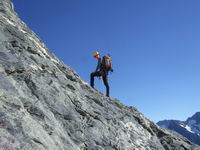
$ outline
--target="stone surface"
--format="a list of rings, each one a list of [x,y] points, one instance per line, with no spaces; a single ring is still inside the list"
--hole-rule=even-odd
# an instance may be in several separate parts
[[[19,19],[14,11],[10,0],[0,0],[0,149],[5,150],[99,150],[186,150],[200,149],[187,140],[164,129],[162,129],[146,118],[134,107],[127,107],[115,99],[108,98],[92,88],[78,76],[76,72],[59,60],[50,52],[36,35]]]

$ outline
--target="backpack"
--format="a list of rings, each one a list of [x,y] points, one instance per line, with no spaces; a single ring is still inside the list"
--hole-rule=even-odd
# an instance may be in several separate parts
[[[103,55],[102,64],[101,62],[102,68],[101,66],[102,70],[111,71],[112,69],[112,60],[110,56],[109,55],[105,55],[104,57]]]

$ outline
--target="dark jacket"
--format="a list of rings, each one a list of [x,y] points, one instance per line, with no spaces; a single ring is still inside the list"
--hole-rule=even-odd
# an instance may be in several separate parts
[[[95,72],[100,72],[102,76],[107,76],[108,75],[108,71],[106,70],[102,64],[102,58],[99,58],[98,61]]]
[[[101,71],[101,58],[99,58],[98,61],[96,68],[95,72],[96,70],[96,72]]]

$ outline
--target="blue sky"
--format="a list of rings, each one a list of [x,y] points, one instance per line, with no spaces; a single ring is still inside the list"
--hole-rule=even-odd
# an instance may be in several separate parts
[[[100,0],[59,0],[61,1],[39,0],[30,1],[24,0],[13,0],[17,12],[22,20],[42,39],[49,49],[59,58],[74,69],[83,79],[89,83],[89,74],[95,69],[96,63],[92,56],[93,50],[98,50],[102,54],[110,53],[113,59],[114,73],[110,74],[109,79],[111,90],[111,96],[121,100],[124,104],[135,106],[147,117],[156,122],[163,119],[178,119],[183,120],[200,110],[200,27],[200,1],[196,0],[191,1],[187,0],[150,0]],[[104,92],[105,88],[100,80],[96,79],[95,84],[100,91]]]

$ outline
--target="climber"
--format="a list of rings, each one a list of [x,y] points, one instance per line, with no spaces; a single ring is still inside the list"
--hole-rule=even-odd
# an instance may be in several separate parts
[[[108,77],[108,73],[109,71],[113,72],[111,59],[110,55],[106,55],[102,57],[104,58],[101,58],[99,52],[97,52],[97,51],[93,53],[93,56],[96,60],[97,58],[98,63],[97,64],[96,70],[90,74],[90,83],[91,87],[95,88],[94,87],[94,77],[100,77],[100,78],[102,77],[104,85],[105,85],[106,89],[106,96],[109,97],[109,90]]]

